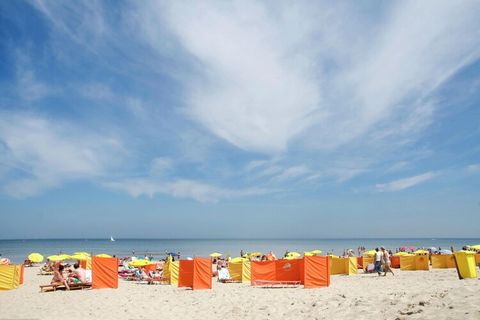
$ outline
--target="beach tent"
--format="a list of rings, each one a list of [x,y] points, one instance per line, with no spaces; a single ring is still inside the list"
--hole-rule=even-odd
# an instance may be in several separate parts
[[[238,282],[246,283],[250,283],[251,281],[251,266],[250,261],[246,260],[241,260],[243,261],[234,262],[230,262],[228,263],[228,267],[231,279]]]
[[[454,258],[455,256],[457,270],[461,279],[470,278],[476,278],[477,274],[475,260],[475,252],[461,250],[454,253]]]
[[[283,259],[272,261],[251,261],[251,282],[252,286],[266,282],[270,283],[297,282],[304,285],[304,288],[312,288],[329,286],[330,282],[330,275],[329,258],[327,257],[315,256],[308,256],[301,259],[293,259],[291,260]]]
[[[92,258],[90,257],[86,257],[88,258],[84,260],[80,260],[80,264],[83,269],[88,270],[92,270]]]
[[[170,256],[169,256],[164,266],[163,271],[163,276],[169,284],[176,285],[178,284],[179,268],[179,262],[177,261],[172,261],[172,257]]]
[[[212,264],[211,259],[207,258],[201,258],[197,257],[192,260],[180,260],[179,264],[179,268],[178,287],[189,287],[194,290],[201,289],[212,289],[212,270],[211,268]]]
[[[0,290],[9,290],[18,288],[20,284],[21,266],[19,265],[0,265]]]
[[[363,269],[363,258],[364,257],[361,256],[357,257],[357,269]]]
[[[357,274],[357,257],[339,258],[332,257],[330,260],[330,266],[331,274],[334,275],[343,274],[348,275]]]
[[[112,258],[92,257],[92,289],[107,288],[118,288],[118,258]]]
[[[477,253],[475,256],[475,262],[477,265],[480,264],[480,253]]]
[[[443,255],[435,254],[436,255],[431,255],[431,262],[432,268],[454,268],[456,267],[453,255],[451,254],[447,254]]]

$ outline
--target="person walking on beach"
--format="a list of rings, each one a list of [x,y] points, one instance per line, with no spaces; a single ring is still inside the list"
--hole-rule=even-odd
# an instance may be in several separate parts
[[[388,275],[387,274],[387,272],[391,272],[393,276],[394,274],[392,268],[391,270],[391,265],[390,254],[382,245],[381,250],[383,253],[384,271],[384,276]]]
[[[375,272],[377,272],[380,277],[381,274],[382,256],[382,255],[381,251],[380,253],[378,246],[375,250],[376,251],[375,254]]]

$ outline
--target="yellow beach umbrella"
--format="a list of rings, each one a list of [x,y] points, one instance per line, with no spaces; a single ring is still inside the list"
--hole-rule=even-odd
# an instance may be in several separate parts
[[[309,252],[312,252],[310,253],[316,254],[320,254],[322,251],[318,249],[316,249]]]
[[[409,256],[411,255],[405,252],[401,251],[402,252],[395,253],[394,256]]]
[[[130,266],[137,267],[143,267],[148,265],[152,263],[148,260],[143,259],[139,259],[134,261],[133,261],[129,263]]]
[[[110,258],[113,256],[104,253],[96,255],[96,257],[106,258]]]
[[[251,252],[253,253],[249,253],[248,256],[251,257],[255,257],[262,256],[262,253],[260,252]]]
[[[237,262],[248,261],[248,259],[247,258],[239,257],[234,257],[236,258],[232,258],[229,262],[235,263]]]
[[[89,256],[77,253],[76,253],[72,255],[71,254],[70,259],[75,260],[88,260],[90,257]]]
[[[287,255],[287,257],[297,258],[301,256],[301,254],[297,252],[289,252]]]
[[[470,248],[476,250],[480,250],[480,244],[475,245],[469,246]]]
[[[81,255],[88,256],[89,258],[90,254],[87,252],[74,252],[74,255]]]
[[[48,260],[56,262],[57,261],[61,261],[63,260],[61,256],[60,258],[60,255],[52,255],[47,257]]]
[[[426,250],[420,249],[417,250],[413,252],[413,254],[417,254],[421,255],[428,254],[430,253]]]
[[[368,250],[370,251],[366,251],[362,254],[365,256],[374,256],[376,252],[375,250]]]
[[[221,255],[223,254],[216,252],[215,252],[208,255],[211,257],[216,258],[223,256]]]
[[[29,260],[34,263],[41,263],[43,261],[44,257],[39,253],[32,253],[28,255],[28,260]]]
[[[71,258],[71,256],[66,254],[61,254],[58,256],[62,259],[60,260],[70,260]]]
[[[304,256],[313,256],[316,254],[310,251],[306,251],[308,252],[304,252]]]

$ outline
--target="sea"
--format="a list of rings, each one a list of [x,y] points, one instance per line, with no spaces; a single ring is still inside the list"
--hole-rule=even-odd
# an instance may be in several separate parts
[[[432,247],[446,249],[453,247],[456,251],[466,245],[473,245],[480,244],[480,238],[445,238],[379,239],[364,238],[352,239],[123,239],[119,238],[114,241],[107,239],[48,239],[0,240],[0,252],[1,258],[8,258],[14,263],[22,263],[31,252],[38,252],[45,256],[64,253],[69,254],[81,251],[88,252],[93,255],[105,253],[119,257],[134,256],[140,257],[146,255],[161,259],[165,258],[168,253],[180,253],[181,258],[200,256],[206,257],[213,252],[218,252],[226,256],[236,257],[240,255],[240,251],[249,252],[273,252],[278,256],[283,256],[286,251],[295,251],[300,253],[317,249],[322,250],[322,254],[332,253],[338,255],[343,254],[344,250],[352,249],[357,252],[358,247],[364,247],[368,250],[376,247],[383,246],[394,251],[401,247],[428,248]]]

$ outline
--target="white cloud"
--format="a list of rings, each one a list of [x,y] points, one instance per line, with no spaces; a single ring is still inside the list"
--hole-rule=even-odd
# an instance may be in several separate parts
[[[376,189],[381,192],[388,191],[400,191],[428,181],[438,176],[440,174],[433,172],[429,172],[412,177],[396,180],[388,183],[382,184],[377,184]]]
[[[476,13],[480,5],[472,1],[404,1],[391,4],[373,24],[371,15],[362,15],[355,10],[357,5],[325,4],[277,3],[272,8],[264,2],[243,2],[185,4],[177,2],[167,4],[142,3],[140,13],[147,41],[154,43],[153,47],[165,50],[164,37],[152,37],[155,27],[171,31],[180,45],[191,56],[195,71],[180,78],[185,88],[186,114],[203,125],[215,134],[242,149],[272,154],[285,152],[290,141],[306,142],[308,148],[320,149],[337,148],[372,134],[388,145],[397,139],[402,143],[414,140],[419,132],[432,122],[435,104],[431,101],[433,92],[460,69],[480,57],[480,43],[476,31],[480,28]]]
[[[282,171],[280,174],[273,177],[273,180],[277,182],[283,182],[289,180],[290,180],[304,176],[311,172],[306,166],[302,165],[298,166],[290,167]]]
[[[235,189],[223,188],[200,182],[192,180],[182,179],[171,181],[165,181],[154,179],[148,177],[146,178],[130,179],[114,182],[110,182],[103,184],[108,188],[124,192],[129,194],[134,197],[138,197],[144,195],[152,198],[158,194],[163,194],[172,196],[178,198],[183,198],[192,199],[201,202],[216,202],[223,199],[226,199],[261,195],[273,192],[274,191],[261,188],[255,188]]]
[[[3,192],[14,197],[24,197],[37,194],[45,190],[59,185],[68,180],[100,177],[115,166],[118,161],[118,156],[123,152],[121,143],[116,139],[87,132],[84,128],[80,128],[68,122],[54,121],[36,116],[2,113],[0,121],[0,141],[5,147],[0,154],[0,161],[11,169],[7,175],[6,182],[2,188]]]
[[[472,174],[480,173],[480,164],[470,164],[472,165],[468,165],[466,168],[467,173]]]

